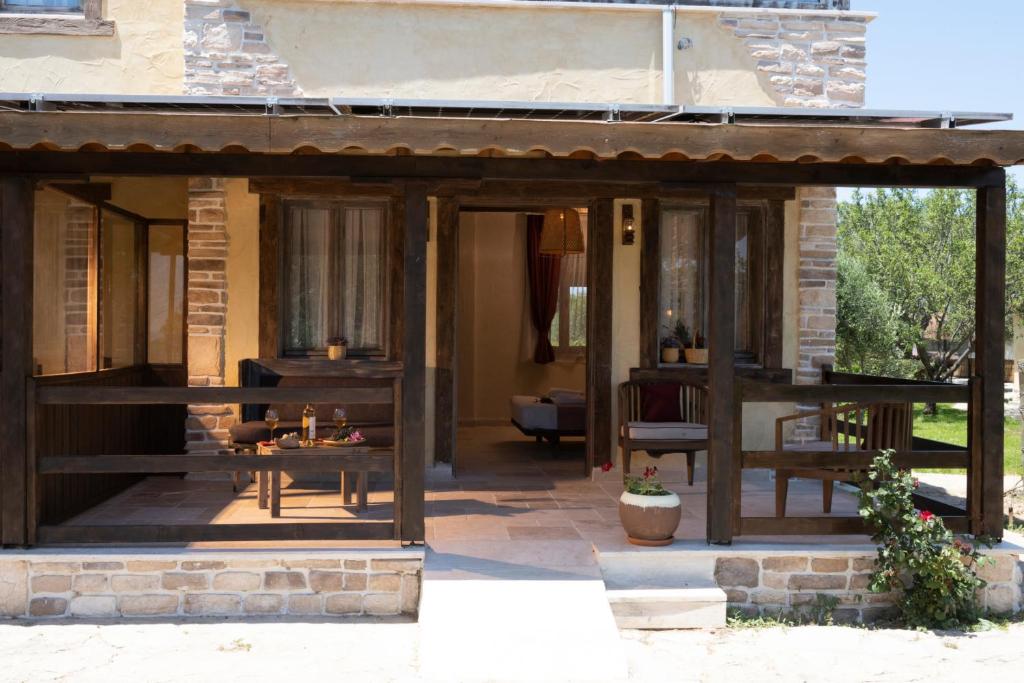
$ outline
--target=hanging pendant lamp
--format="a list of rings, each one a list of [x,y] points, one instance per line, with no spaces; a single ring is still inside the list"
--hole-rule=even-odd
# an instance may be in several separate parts
[[[582,254],[585,250],[580,214],[575,209],[569,208],[550,209],[545,212],[539,248],[541,254],[562,256],[572,254]]]

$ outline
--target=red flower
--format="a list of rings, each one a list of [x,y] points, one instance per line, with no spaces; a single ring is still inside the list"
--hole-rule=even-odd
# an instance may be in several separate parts
[[[923,510],[919,512],[919,517],[922,521],[926,522],[934,518],[934,514],[927,510]]]
[[[605,463],[601,465],[601,470],[604,472],[608,472],[613,469],[613,465],[610,461]]]

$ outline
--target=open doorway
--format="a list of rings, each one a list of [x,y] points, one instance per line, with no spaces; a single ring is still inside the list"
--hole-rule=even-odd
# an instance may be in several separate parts
[[[558,248],[541,242],[551,239],[551,214],[545,235],[545,216],[541,212],[506,210],[464,210],[459,215],[455,384],[457,425],[454,448],[458,474],[537,474],[577,476],[585,459],[587,355],[587,273],[586,260],[587,210],[556,209],[570,238]]]

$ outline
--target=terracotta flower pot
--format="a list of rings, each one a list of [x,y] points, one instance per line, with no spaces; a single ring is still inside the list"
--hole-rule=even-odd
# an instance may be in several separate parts
[[[622,492],[619,503],[620,520],[630,542],[637,545],[652,546],[668,545],[672,542],[673,536],[681,518],[681,502],[678,495],[671,492],[666,495],[653,496],[632,494],[628,492]]]
[[[667,347],[662,349],[661,354],[662,362],[667,363],[678,363],[680,356],[680,350],[676,348]]]
[[[346,358],[347,352],[347,346],[343,345],[329,345],[327,348],[328,358],[331,360],[342,360]]]

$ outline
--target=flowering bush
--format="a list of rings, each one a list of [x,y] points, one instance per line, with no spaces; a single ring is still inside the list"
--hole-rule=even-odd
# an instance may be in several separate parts
[[[897,606],[905,623],[910,627],[953,628],[977,622],[980,615],[975,593],[987,584],[975,574],[977,566],[986,561],[973,544],[954,536],[939,517],[926,510],[916,511],[911,496],[918,483],[908,471],[896,469],[892,463],[892,450],[881,452],[874,460],[866,481],[862,483],[859,499],[860,514],[874,531],[872,540],[878,543],[877,568],[871,577],[870,588],[873,592],[899,591],[900,595]]]

